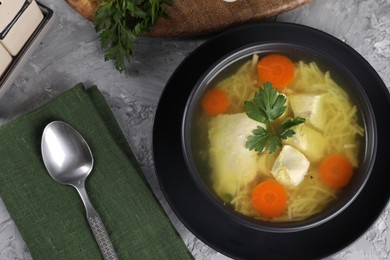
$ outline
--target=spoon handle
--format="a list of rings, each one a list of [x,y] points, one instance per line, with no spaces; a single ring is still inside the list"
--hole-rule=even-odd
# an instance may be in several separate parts
[[[96,241],[99,247],[104,260],[119,260],[112,243],[110,239],[103,223],[99,215],[92,205],[85,189],[84,183],[80,183],[79,185],[75,186],[82,200],[85,207],[88,221],[94,235]]]
[[[119,259],[115,251],[112,243],[101,219],[96,211],[91,209],[87,213],[88,221],[90,226],[92,230],[98,245],[101,251],[102,255],[105,260],[117,260]]]

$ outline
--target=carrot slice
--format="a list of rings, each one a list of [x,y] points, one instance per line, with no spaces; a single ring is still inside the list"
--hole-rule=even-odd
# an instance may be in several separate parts
[[[293,81],[294,77],[294,72],[295,70],[293,62],[287,57],[283,55],[277,54],[270,54],[262,58],[261,58],[257,65],[258,74],[259,80],[263,83],[267,82],[271,82],[274,87],[279,89],[280,92],[282,90],[286,87]]]
[[[213,116],[226,112],[229,106],[229,102],[227,94],[222,90],[218,88],[212,88],[205,93],[202,99],[202,100],[201,104],[203,109],[208,115]]]
[[[324,158],[319,167],[319,172],[320,178],[324,184],[332,188],[337,189],[341,188],[347,185],[350,181],[353,174],[353,167],[349,160],[345,157],[341,155],[330,155]]]
[[[269,179],[262,182],[256,186],[252,191],[252,205],[261,215],[265,217],[270,218],[278,216],[284,212],[287,206],[287,193],[283,185],[273,179]]]

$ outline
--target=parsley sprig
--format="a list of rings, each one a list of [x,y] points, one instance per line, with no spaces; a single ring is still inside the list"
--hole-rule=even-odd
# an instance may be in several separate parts
[[[266,148],[271,153],[275,152],[278,147],[282,148],[282,139],[286,139],[293,136],[296,133],[291,128],[305,122],[305,118],[298,117],[287,120],[280,125],[279,129],[275,129],[274,121],[284,113],[286,109],[286,97],[283,95],[278,93],[277,89],[273,88],[271,82],[266,82],[263,89],[261,88],[256,92],[252,101],[245,101],[244,104],[248,117],[254,120],[266,124],[266,129],[259,125],[247,139],[246,146],[249,150],[254,150],[258,152],[262,151]]]
[[[105,60],[115,60],[115,68],[121,72],[125,69],[125,62],[129,60],[133,53],[133,49],[134,41],[152,28],[156,23],[159,17],[166,16],[165,7],[172,4],[172,0],[98,0],[103,3],[97,11],[94,18],[94,23],[96,31],[99,33],[99,37],[102,47],[105,52],[104,56]]]

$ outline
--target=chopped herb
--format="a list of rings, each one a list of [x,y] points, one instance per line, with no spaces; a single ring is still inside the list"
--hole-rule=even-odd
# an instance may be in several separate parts
[[[285,112],[286,108],[286,97],[283,95],[278,93],[277,89],[273,88],[271,82],[266,82],[263,89],[261,88],[256,92],[252,101],[245,101],[244,104],[248,117],[254,120],[266,124],[266,129],[259,125],[248,138],[246,144],[246,148],[259,152],[267,149],[271,153],[275,152],[278,147],[282,147],[281,139],[286,139],[293,136],[296,132],[289,128],[305,123],[305,118],[298,117],[288,120],[282,123],[278,130],[275,130],[273,122]]]

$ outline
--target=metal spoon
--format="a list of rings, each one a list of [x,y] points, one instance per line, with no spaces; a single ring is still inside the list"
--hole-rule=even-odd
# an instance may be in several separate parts
[[[48,172],[54,180],[62,184],[71,185],[77,190],[84,204],[88,221],[104,259],[114,260],[119,259],[117,255],[106,231],[103,222],[89,200],[85,187],[85,181],[92,169],[94,161],[89,146],[81,135],[73,128],[69,125],[61,121],[53,121],[46,126],[43,132],[41,147],[43,160]]]

